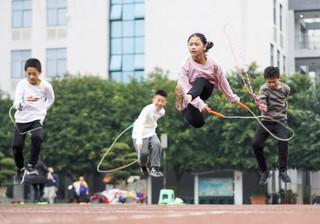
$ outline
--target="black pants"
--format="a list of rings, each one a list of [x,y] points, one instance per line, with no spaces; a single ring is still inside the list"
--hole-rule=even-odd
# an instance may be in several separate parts
[[[213,90],[214,85],[207,80],[207,79],[201,77],[196,79],[192,87],[187,94],[188,94],[192,95],[192,99],[199,97],[204,101],[208,99],[211,95]],[[193,105],[189,103],[187,107],[182,111],[183,116],[184,116],[188,123],[192,125],[193,127],[198,128],[202,127],[205,123],[204,117],[202,113],[200,112],[198,108],[194,107]]]
[[[39,120],[38,120],[27,123],[16,123],[18,130],[15,127],[12,145],[13,154],[16,166],[20,169],[24,167],[24,159],[23,150],[25,143],[25,139],[27,134],[19,134],[20,131],[20,133],[28,131],[42,126]],[[42,127],[31,132],[31,145],[30,158],[28,163],[34,165],[37,163],[40,154],[42,141]]]
[[[267,170],[268,168],[267,166],[263,148],[264,148],[266,139],[270,134],[260,125],[259,125],[256,130],[252,145],[253,147],[254,153],[260,169],[263,172]],[[282,141],[278,140],[278,149],[279,163],[279,167],[280,171],[283,171],[287,169],[288,161],[288,141]],[[263,121],[262,120],[262,124],[270,131],[276,136],[285,139],[288,137],[288,131],[285,126],[284,126],[277,122]],[[282,123],[286,124],[286,121]]]
[[[40,202],[44,201],[43,200],[44,191],[45,183],[40,183],[36,184],[32,184],[34,191],[34,201],[35,203]]]

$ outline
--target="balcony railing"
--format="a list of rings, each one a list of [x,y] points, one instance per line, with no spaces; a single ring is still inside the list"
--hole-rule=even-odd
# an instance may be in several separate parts
[[[296,35],[295,38],[296,48],[301,49],[308,49],[313,50],[311,49],[318,50],[320,49],[320,34],[316,34],[318,35]]]

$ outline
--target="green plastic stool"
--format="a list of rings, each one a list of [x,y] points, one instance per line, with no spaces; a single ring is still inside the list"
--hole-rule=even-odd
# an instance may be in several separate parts
[[[174,195],[174,191],[170,189],[161,189],[160,193],[159,198],[158,204],[168,204],[173,203],[175,199]]]

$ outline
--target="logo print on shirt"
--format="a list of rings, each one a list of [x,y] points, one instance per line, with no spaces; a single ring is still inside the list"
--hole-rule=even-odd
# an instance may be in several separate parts
[[[34,102],[38,101],[39,97],[36,95],[30,95],[32,96],[28,96],[26,99],[26,101],[30,102]]]

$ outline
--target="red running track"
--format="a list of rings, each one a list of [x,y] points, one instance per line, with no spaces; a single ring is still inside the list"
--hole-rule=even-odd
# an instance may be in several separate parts
[[[80,224],[84,223],[89,224],[98,224],[102,223],[107,224],[111,223],[128,224],[320,224],[320,205],[149,205],[127,204],[112,205],[108,204],[56,204],[50,205],[11,204],[7,205],[0,205],[0,224]]]

